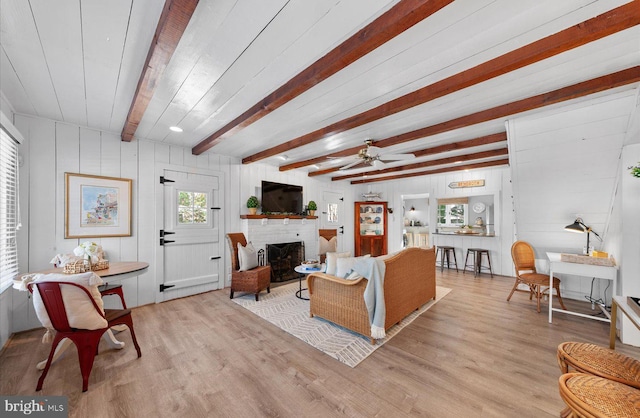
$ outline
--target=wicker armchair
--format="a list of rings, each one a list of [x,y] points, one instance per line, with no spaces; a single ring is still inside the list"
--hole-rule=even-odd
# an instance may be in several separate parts
[[[540,302],[542,295],[548,292],[549,276],[544,274],[537,273],[535,263],[534,251],[531,245],[524,241],[517,241],[512,245],[511,252],[516,272],[516,279],[513,287],[507,299],[508,302],[516,290],[522,291],[516,287],[520,284],[526,284],[529,288],[528,292],[530,301],[535,293],[537,304],[537,312],[540,313]],[[561,308],[567,310],[561,297],[560,288],[560,280],[554,277],[553,282],[553,287],[556,291]],[[545,285],[548,289],[541,290]]]
[[[243,233],[229,233],[227,236],[227,241],[231,251],[232,277],[231,284],[230,297],[232,300],[235,292],[241,292],[254,293],[257,302],[259,299],[259,293],[265,289],[270,293],[271,270],[270,266],[259,266],[247,271],[238,271],[240,266],[238,256],[238,242],[243,246],[247,245],[246,239]]]

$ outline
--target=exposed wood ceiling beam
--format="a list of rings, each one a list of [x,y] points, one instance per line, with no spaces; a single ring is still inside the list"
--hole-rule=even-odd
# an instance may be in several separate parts
[[[471,164],[444,168],[412,173],[400,174],[392,176],[388,176],[377,178],[366,178],[359,180],[351,181],[350,184],[359,184],[399,179],[411,177],[430,175],[448,172],[458,171],[496,166],[509,164],[509,158],[498,160]]]
[[[434,125],[384,139],[375,142],[374,146],[385,147],[399,144],[421,138],[505,117],[584,96],[630,84],[640,82],[640,65],[614,73],[606,75],[549,92],[460,117]],[[360,146],[341,151],[347,155],[355,154],[363,147]]]
[[[166,0],[163,11],[158,22],[157,28],[144,65],[121,135],[123,141],[129,142],[133,139],[135,132],[154,93],[155,89],[179,42],[194,12],[199,0]]]
[[[469,148],[501,142],[507,140],[506,132],[497,133],[468,140],[445,144],[420,150],[411,151],[416,157],[420,157]],[[310,177],[327,174],[340,170],[338,166],[330,168],[307,173]],[[318,158],[328,158],[326,156]],[[326,162],[326,159],[321,160]],[[283,167],[280,167],[281,171]],[[334,157],[333,153],[331,156]]]
[[[243,164],[255,162],[284,152],[293,148],[300,147],[416,106],[526,66],[640,24],[640,0],[635,0],[627,4],[522,47],[469,69],[368,110],[268,149],[244,158]]]
[[[508,148],[504,147],[499,149],[479,152],[475,153],[443,158],[439,159],[393,167],[383,169],[370,171],[365,174],[378,175],[401,171],[405,171],[447,164],[452,164],[464,161],[471,161],[508,155]],[[362,177],[363,173],[358,173],[356,174],[352,174],[340,176],[332,177],[332,181],[338,181],[353,178]]]
[[[197,144],[192,149],[193,155],[200,155],[224,139],[234,134],[265,116],[349,65],[391,39],[453,2],[453,0],[402,0],[396,5],[321,58],[229,123]]]

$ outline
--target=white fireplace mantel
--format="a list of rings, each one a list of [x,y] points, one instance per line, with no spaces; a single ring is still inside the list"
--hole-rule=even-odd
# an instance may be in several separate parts
[[[318,258],[318,232],[317,219],[300,218],[282,218],[278,219],[268,218],[262,218],[260,219],[241,219],[242,230],[247,240],[251,242],[256,250],[264,249],[266,252],[266,244],[286,243],[290,242],[303,241],[305,248],[305,259]]]

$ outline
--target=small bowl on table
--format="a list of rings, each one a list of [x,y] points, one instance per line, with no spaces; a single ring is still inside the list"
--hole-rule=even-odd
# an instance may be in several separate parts
[[[301,265],[306,269],[315,269],[320,268],[320,262],[317,260],[306,260],[301,263]]]

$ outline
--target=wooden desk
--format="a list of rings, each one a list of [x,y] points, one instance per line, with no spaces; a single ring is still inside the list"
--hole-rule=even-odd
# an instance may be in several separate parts
[[[550,262],[549,288],[553,290],[553,277],[555,273],[560,273],[578,276],[585,278],[598,278],[612,281],[612,296],[616,296],[617,282],[617,266],[611,266],[613,267],[595,265],[565,262],[561,261],[561,253],[546,252]],[[610,322],[610,318],[601,318],[561,309],[557,308],[553,308],[552,300],[553,292],[549,290],[549,323],[552,323],[552,315],[553,311],[560,312],[582,317],[606,322]]]
[[[614,296],[612,303],[611,315],[610,334],[610,348],[615,350],[616,334],[616,329],[617,311],[620,310],[627,316],[636,327],[636,328],[640,329],[640,317],[631,307],[628,302],[626,297],[622,296]]]

